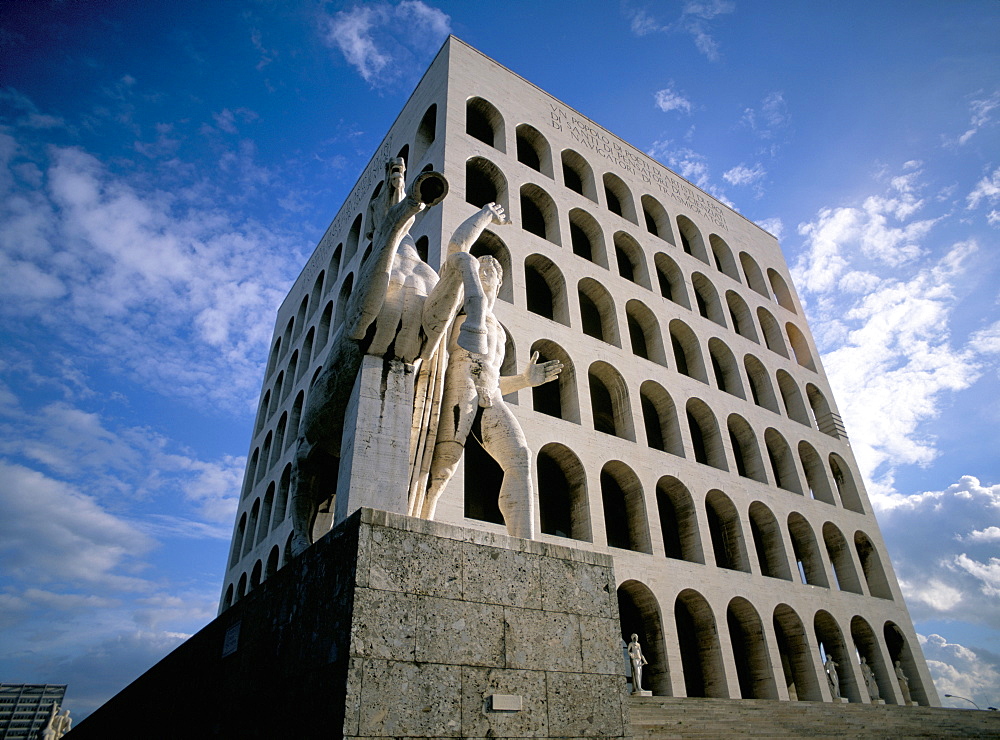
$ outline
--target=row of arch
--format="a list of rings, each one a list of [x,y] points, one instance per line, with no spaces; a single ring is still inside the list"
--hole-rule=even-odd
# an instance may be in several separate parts
[[[671,244],[676,244],[668,213],[659,201],[649,194],[642,195],[637,203],[627,184],[615,174],[607,172],[602,175],[599,186],[593,169],[582,155],[571,149],[564,149],[558,157],[564,186],[599,204],[599,191],[603,193],[605,204],[608,210],[638,226],[641,222],[649,233]],[[707,248],[696,225],[687,217],[679,217],[676,225],[682,249],[708,265],[714,263],[717,269],[737,281],[742,282],[739,268],[725,242],[714,233]],[[506,179],[500,169],[486,158],[477,156],[468,159],[466,173],[466,196],[468,201],[480,206],[489,201],[499,202],[509,208]],[[554,203],[542,187],[532,184],[521,187],[522,227],[559,244],[558,228]],[[467,100],[467,134],[502,152],[506,152],[503,117],[491,103],[479,96]],[[554,180],[553,150],[544,135],[527,123],[516,127],[517,161]],[[740,259],[747,285],[768,299],[773,299],[789,311],[797,312],[786,282],[776,270],[768,269],[771,293],[756,262],[744,252]],[[585,236],[595,223],[591,218],[575,225]]]
[[[859,666],[863,657],[873,672],[881,697],[888,704],[902,704],[904,700],[894,668],[897,661],[908,679],[913,702],[929,705],[914,656],[901,629],[889,619],[882,624],[881,638],[862,615],[853,615],[847,632],[828,610],[816,610],[809,626],[789,604],[779,603],[766,620],[748,599],[737,596],[727,603],[724,615],[716,613],[707,599],[695,589],[685,588],[674,598],[672,612],[664,616],[651,589],[638,580],[627,580],[618,587],[618,600],[623,639],[637,633],[650,663],[643,675],[643,687],[657,695],[698,697],[817,701],[832,701],[823,665],[828,656],[838,664],[838,693],[852,702],[866,703],[870,701]]]

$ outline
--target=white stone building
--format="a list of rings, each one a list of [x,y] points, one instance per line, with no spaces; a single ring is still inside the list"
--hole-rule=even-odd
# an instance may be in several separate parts
[[[451,189],[443,203],[419,215],[411,232],[433,266],[440,264],[440,243],[466,218],[488,201],[502,202],[513,223],[487,229],[472,251],[498,257],[506,274],[495,313],[509,332],[505,373],[521,370],[534,351],[566,365],[559,381],[508,396],[534,454],[539,540],[612,554],[617,575],[623,634],[638,633],[648,659],[645,687],[660,695],[834,701],[822,663],[828,654],[839,666],[839,694],[855,703],[870,700],[858,659],[866,658],[886,704],[905,703],[894,666],[898,660],[915,703],[935,706],[939,703],[830,389],[778,242],[773,236],[580,114],[457,39],[449,38],[401,112],[279,309],[220,603],[223,611],[286,563],[291,530],[288,490],[300,415],[312,381],[322,367],[365,248],[365,212],[390,157],[404,156],[410,179],[425,168],[445,173]],[[471,437],[462,466],[438,506],[438,521],[504,533],[496,502],[499,469]],[[318,527],[330,527],[330,515],[321,515]]]

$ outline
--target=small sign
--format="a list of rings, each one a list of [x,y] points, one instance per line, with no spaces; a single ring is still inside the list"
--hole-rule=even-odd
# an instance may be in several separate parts
[[[491,696],[491,706],[494,711],[522,711],[522,697],[519,695],[507,695],[495,694]]]
[[[225,634],[224,642],[222,652],[222,657],[226,657],[236,652],[238,647],[241,622],[237,622],[228,628]]]

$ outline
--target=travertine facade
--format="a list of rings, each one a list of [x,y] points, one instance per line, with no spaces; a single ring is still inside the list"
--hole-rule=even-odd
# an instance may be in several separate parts
[[[637,633],[648,661],[644,685],[658,695],[834,701],[822,664],[828,655],[838,664],[838,692],[852,703],[870,701],[859,662],[864,656],[886,704],[905,703],[893,665],[898,659],[914,703],[939,704],[845,433],[778,243],[775,238],[572,109],[452,37],[424,76],[279,309],[223,591],[222,611],[288,562],[291,530],[288,491],[300,418],[311,382],[322,369],[367,246],[365,213],[390,157],[404,157],[410,177],[425,169],[445,173],[451,192],[440,205],[419,213],[411,232],[432,265],[440,265],[442,239],[490,200],[502,204],[513,225],[487,228],[471,251],[497,257],[505,275],[495,313],[508,332],[504,375],[519,371],[534,352],[564,365],[558,381],[506,396],[533,452],[536,528],[542,541],[612,555],[617,579],[623,636]],[[503,534],[495,465],[478,446],[473,429],[463,462],[438,503],[436,520]],[[331,514],[320,514],[317,531],[330,527]]]

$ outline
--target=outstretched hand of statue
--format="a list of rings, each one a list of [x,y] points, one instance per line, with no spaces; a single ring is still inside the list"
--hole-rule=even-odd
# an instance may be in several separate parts
[[[482,210],[491,214],[492,218],[492,223],[496,225],[503,225],[509,223],[509,219],[507,219],[503,206],[492,202],[485,205]]]
[[[542,363],[538,363],[539,353],[537,350],[533,354],[524,372],[524,377],[529,387],[535,387],[549,382],[556,379],[564,368],[563,364],[558,360],[549,360]]]

